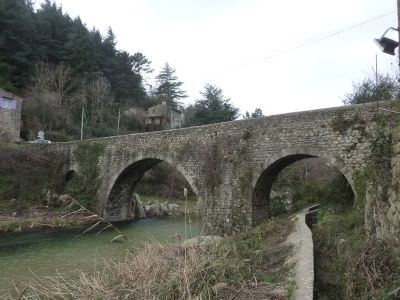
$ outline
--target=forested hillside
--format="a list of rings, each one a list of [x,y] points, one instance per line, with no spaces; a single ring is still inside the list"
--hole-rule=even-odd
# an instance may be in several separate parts
[[[147,92],[145,86],[144,75],[153,71],[150,65],[151,61],[141,53],[131,54],[116,48],[116,37],[110,27],[105,37],[95,28],[89,30],[80,18],[73,19],[62,11],[62,8],[47,0],[36,11],[31,0],[0,0],[0,87],[6,90],[24,97],[22,139],[33,139],[38,130],[45,130],[47,138],[60,141],[79,138],[82,109],[84,109],[85,137],[96,137],[116,134],[119,111],[123,111],[131,107],[145,108],[163,99],[172,103],[184,92],[179,89],[181,84],[174,75],[175,70],[167,64],[161,71],[156,90]],[[134,114],[128,114],[121,119],[120,133],[157,129],[145,127]],[[178,96],[162,93],[171,84],[174,84],[172,92],[178,92]],[[167,77],[163,76],[167,72]]]
[[[26,140],[34,139],[39,130],[44,130],[47,138],[57,142],[80,138],[80,127],[83,114],[84,138],[163,129],[159,126],[143,124],[143,110],[164,100],[170,107],[182,104],[181,100],[188,96],[176,74],[176,70],[166,62],[156,76],[154,83],[147,83],[145,79],[153,70],[150,59],[140,52],[132,54],[116,48],[116,36],[110,27],[105,37],[95,28],[89,29],[79,17],[73,19],[52,1],[46,0],[36,10],[32,0],[0,0],[0,88],[25,98],[23,105],[21,137]],[[204,91],[196,103],[187,108],[185,126],[206,124],[233,120],[239,116],[238,111],[223,94],[221,89],[211,84],[205,84]]]
[[[149,61],[140,53],[131,54],[116,49],[116,39],[110,27],[106,36],[102,36],[96,28],[89,30],[80,18],[72,19],[53,3],[48,0],[35,12],[31,1],[21,0],[0,0],[0,60],[1,64],[0,71],[0,87],[13,92],[20,92],[25,90],[29,85],[34,83],[33,78],[38,63],[46,63],[54,66],[64,64],[70,69],[74,76],[79,75],[89,80],[104,77],[110,82],[112,92],[116,102],[126,99],[134,103],[141,103],[144,99],[146,94],[143,85],[142,72],[148,72]]]

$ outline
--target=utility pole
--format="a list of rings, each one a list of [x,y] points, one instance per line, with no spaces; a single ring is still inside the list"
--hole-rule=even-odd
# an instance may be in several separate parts
[[[81,138],[79,139],[83,140],[83,129],[84,115],[84,106],[82,106],[82,110],[81,121]]]
[[[120,123],[121,112],[121,108],[119,107],[118,117],[117,126],[117,135],[119,135]]]
[[[376,83],[376,87],[377,89],[379,80],[378,75],[378,56],[376,53],[375,58],[375,71],[376,81],[375,85]],[[378,112],[379,106],[378,102],[378,98],[376,98],[376,108]]]
[[[398,61],[399,69],[398,80],[400,80],[400,0],[397,0],[397,11],[398,27],[397,25],[398,33],[398,39],[399,43],[398,48]]]

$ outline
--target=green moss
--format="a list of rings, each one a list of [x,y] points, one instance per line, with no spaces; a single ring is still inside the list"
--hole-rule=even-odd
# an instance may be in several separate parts
[[[100,156],[105,152],[105,145],[100,143],[81,143],[74,152],[79,168],[79,175],[73,179],[67,191],[84,206],[90,209],[94,208],[97,193],[100,183],[99,175],[100,171],[98,164]]]
[[[364,207],[365,203],[366,196],[367,190],[367,186],[369,177],[367,172],[365,168],[364,170],[360,171],[357,171],[354,177],[354,188],[356,196],[356,201],[355,203],[356,207]]]
[[[287,297],[289,300],[294,299],[294,294],[296,287],[297,286],[295,281],[293,280],[289,280],[289,281],[286,286],[287,293]]]
[[[381,127],[378,130],[377,134],[374,138],[370,140],[370,157],[369,162],[365,168],[356,172],[353,178],[354,180],[354,185],[356,196],[356,206],[360,207],[364,207],[367,193],[368,191],[375,200],[383,201],[387,201],[389,196],[389,189],[392,177],[391,167],[392,147],[392,136],[390,131],[387,128]]]

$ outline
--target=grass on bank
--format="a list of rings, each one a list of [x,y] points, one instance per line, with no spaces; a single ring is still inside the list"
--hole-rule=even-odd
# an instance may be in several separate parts
[[[15,289],[14,294],[21,299],[191,299],[197,297],[197,299],[250,299],[273,296],[277,299],[285,299],[292,284],[287,281],[291,266],[285,264],[291,252],[291,247],[286,244],[286,240],[293,228],[293,223],[287,218],[280,218],[267,221],[248,232],[225,238],[221,243],[202,247],[191,247],[185,248],[174,245],[148,244],[144,248],[128,251],[125,260],[121,262],[109,262],[104,270],[91,274],[81,274],[79,279],[72,281],[61,277],[37,279],[30,283],[24,288]]]
[[[315,264],[315,299],[400,299],[400,257],[387,242],[380,241],[374,236],[367,236],[364,224],[364,210],[353,207],[331,206],[322,207],[317,223],[313,229]]]
[[[34,218],[34,217],[26,219],[19,218],[15,220],[10,220],[0,221],[0,236],[6,235],[10,235],[18,233],[34,232],[38,231],[49,230],[77,230],[83,229],[93,223],[93,219],[77,219],[67,219],[63,218],[61,214],[59,213],[47,219],[38,218]]]

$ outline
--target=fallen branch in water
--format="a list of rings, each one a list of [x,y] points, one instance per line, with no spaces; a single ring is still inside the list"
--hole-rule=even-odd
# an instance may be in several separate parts
[[[84,219],[88,219],[93,218],[95,222],[97,218],[98,221],[95,224],[91,226],[82,233],[82,235],[86,233],[91,231],[99,225],[103,223],[107,225],[101,229],[96,233],[99,234],[103,231],[110,228],[114,229],[118,234],[119,235],[115,237],[110,241],[113,242],[118,241],[122,239],[127,240],[128,240],[126,236],[122,234],[120,230],[111,223],[87,208],[80,203],[78,201],[71,197],[72,201],[68,207],[68,208],[72,209],[76,204],[79,208],[76,210],[68,213],[62,216],[62,218],[67,218],[65,217],[81,213],[87,213],[91,215],[81,217]]]

